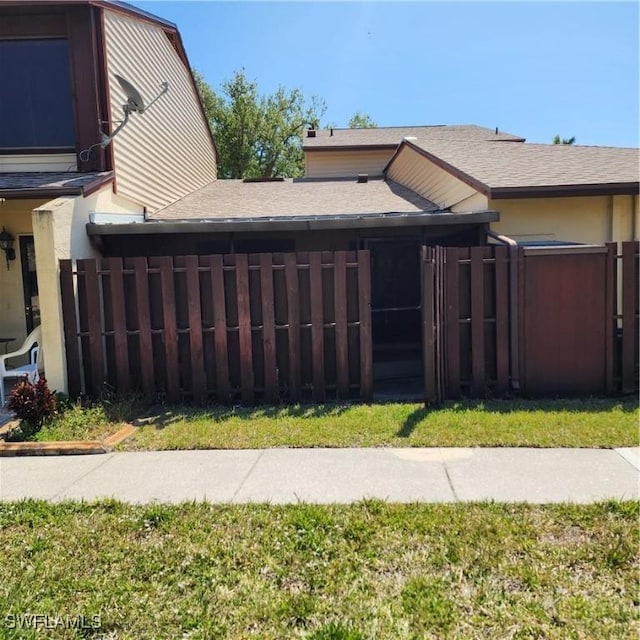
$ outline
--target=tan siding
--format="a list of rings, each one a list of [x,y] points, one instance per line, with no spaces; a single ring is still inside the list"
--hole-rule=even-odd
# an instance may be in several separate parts
[[[76,155],[73,153],[63,153],[61,154],[16,154],[0,156],[0,171],[5,172],[54,172],[77,171]]]
[[[610,196],[592,196],[588,197],[576,197],[491,200],[490,207],[500,212],[500,221],[490,225],[493,230],[511,237],[519,241],[536,240],[552,240],[576,242],[591,244],[601,244],[611,240],[612,201]],[[631,237],[615,238],[616,240],[631,239]]]
[[[404,147],[395,159],[387,172],[387,177],[403,185],[442,207],[458,212],[478,211],[487,208],[487,199],[475,189],[438,167],[429,160],[410,148]]]
[[[141,93],[147,104],[159,93],[162,81],[169,81],[169,91],[144,114],[131,114],[129,123],[113,141],[117,188],[119,193],[147,207],[150,212],[157,210],[215,179],[215,156],[206,125],[190,80],[190,75],[160,27],[105,10],[105,22],[107,61],[112,119],[122,119],[123,93],[113,74],[118,74],[130,81]]]
[[[385,166],[393,154],[393,150],[378,150],[358,151],[351,150],[347,151],[305,151],[305,157],[306,177],[351,177],[361,174],[367,174],[371,176],[381,176]]]
[[[480,211],[488,209],[488,200],[486,196],[479,192],[474,192],[474,193],[457,204],[451,206],[451,211],[456,213],[461,212]]]

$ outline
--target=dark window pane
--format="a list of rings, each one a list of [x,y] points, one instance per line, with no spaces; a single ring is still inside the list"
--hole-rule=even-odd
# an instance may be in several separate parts
[[[68,42],[62,39],[48,40],[32,40],[0,41],[0,148],[75,147],[75,141]]]

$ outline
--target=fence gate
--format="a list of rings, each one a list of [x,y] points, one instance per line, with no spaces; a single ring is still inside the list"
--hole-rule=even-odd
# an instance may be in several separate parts
[[[510,309],[510,281],[508,248],[503,246],[466,247],[422,247],[422,264],[423,299],[422,303],[425,397],[426,403],[437,403],[449,398],[469,397],[502,396],[508,393],[510,388]]]
[[[89,259],[60,261],[60,271],[69,393],[99,395],[106,384],[120,392],[139,391],[151,398],[161,397],[173,402],[185,399],[251,403],[259,399],[269,402],[358,397],[369,399],[372,393],[372,362],[369,251],[280,253]]]
[[[425,401],[430,404],[457,397],[503,397],[516,393],[531,396],[582,395],[637,391],[640,377],[639,351],[640,315],[640,242],[623,242],[619,254],[617,245],[529,248],[510,249],[499,245],[465,248],[422,247],[422,304]]]

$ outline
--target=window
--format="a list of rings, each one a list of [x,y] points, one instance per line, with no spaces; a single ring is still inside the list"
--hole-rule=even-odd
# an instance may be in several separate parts
[[[75,146],[74,122],[68,40],[64,39],[0,40],[0,149],[39,149],[73,150]]]

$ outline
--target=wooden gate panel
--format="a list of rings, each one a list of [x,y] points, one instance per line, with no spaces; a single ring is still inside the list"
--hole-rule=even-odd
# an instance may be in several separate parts
[[[601,393],[605,390],[606,356],[606,305],[605,282],[606,270],[605,249],[581,253],[576,250],[562,252],[525,251],[524,336],[523,384],[525,393],[529,395],[584,394]]]

